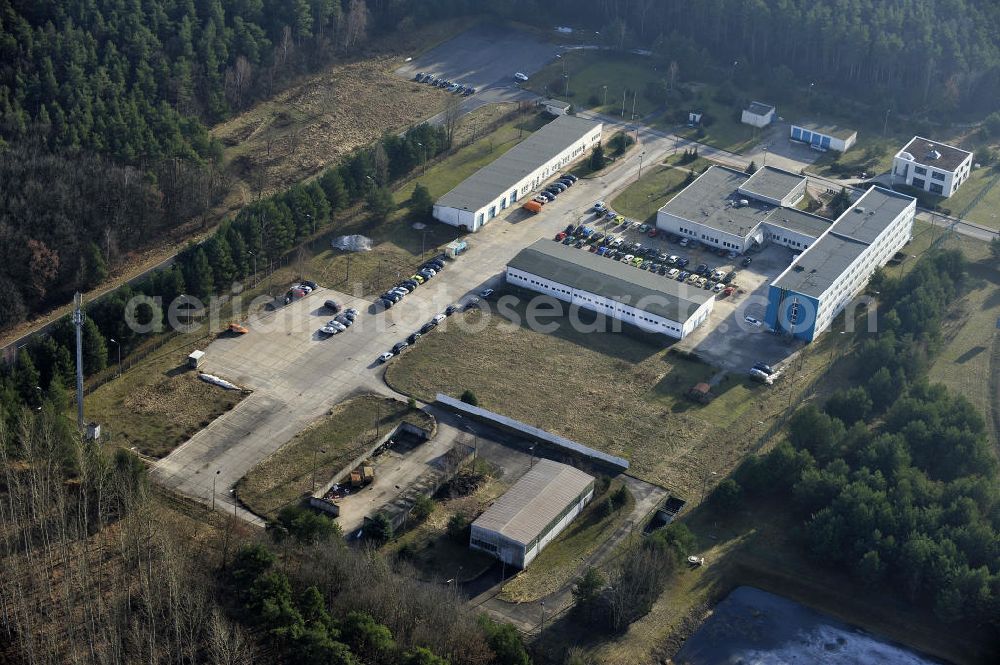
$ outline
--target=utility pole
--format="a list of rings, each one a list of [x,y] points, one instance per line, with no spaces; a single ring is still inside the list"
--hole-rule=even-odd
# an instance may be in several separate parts
[[[637,96],[637,90],[635,90],[633,96],[633,102],[631,116],[631,120],[634,121],[636,114],[635,115]]]
[[[216,508],[216,485],[217,479],[222,470],[217,470],[215,475],[213,477],[212,502],[212,511],[214,512]]]
[[[623,101],[622,106],[621,117],[624,118],[625,109],[626,101],[627,90],[623,89]]]
[[[82,330],[83,322],[82,295],[78,291],[74,296],[74,302],[73,323],[75,327],[76,337],[76,379],[77,401],[77,422],[79,431],[83,431],[84,427],[83,359],[82,348]]]
[[[604,91],[603,100],[603,106],[606,107],[607,105],[607,85],[603,85],[603,93]]]
[[[888,119],[891,109],[891,108],[886,110],[884,121],[883,132],[882,131],[883,138],[886,136]]]
[[[113,338],[109,338],[109,342],[114,343],[117,349],[117,364],[118,368],[117,375],[120,378],[122,373],[121,358],[121,347],[120,342]]]

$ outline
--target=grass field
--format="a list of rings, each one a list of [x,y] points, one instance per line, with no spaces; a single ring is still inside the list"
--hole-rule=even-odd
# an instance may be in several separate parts
[[[386,381],[399,391],[431,400],[438,391],[457,396],[469,388],[478,396],[481,406],[630,460],[635,475],[660,484],[691,499],[698,499],[706,478],[723,478],[809,383],[824,370],[834,352],[827,349],[845,337],[814,344],[782,383],[769,390],[738,375],[725,375],[714,389],[718,397],[707,406],[694,405],[683,396],[692,384],[708,380],[717,372],[713,367],[669,353],[666,338],[655,345],[624,333],[575,331],[562,317],[554,320],[563,324],[548,334],[517,325],[505,318],[473,311],[465,314],[470,326],[454,326],[430,336],[387,367]],[[510,309],[523,322],[527,320],[523,302]],[[833,379],[823,384],[824,390],[836,384]]]
[[[1000,229],[1000,166],[996,167],[973,169],[968,180],[961,185],[957,192],[940,205],[950,210],[952,215],[994,229]]]
[[[624,92],[624,117],[630,118],[634,108],[637,117],[644,117],[657,107],[643,95],[646,86],[663,78],[661,74],[654,70],[651,59],[647,57],[603,51],[599,52],[578,50],[564,53],[561,57],[533,75],[530,81],[525,87],[538,94],[572,103],[577,110],[592,110],[622,118],[623,98]],[[564,72],[568,78],[568,96],[566,81],[563,76]]]
[[[698,128],[677,127],[677,122],[668,114],[658,119],[653,125],[666,129],[677,128],[676,135],[734,153],[740,153],[755,145],[760,139],[764,130],[758,129],[740,122],[740,110],[734,106],[718,102],[711,93],[712,86],[699,87],[700,92],[691,100],[684,103],[685,108],[699,109],[707,115],[702,124],[704,135],[700,137]]]
[[[694,164],[677,167],[661,164],[654,164],[644,171],[642,177],[629,186],[611,201],[612,209],[632,219],[645,222],[655,220],[657,210],[672,199],[684,186],[690,168],[697,166]]]
[[[103,385],[85,398],[86,419],[102,424],[102,436],[113,445],[125,448],[133,448],[145,455],[157,458],[164,456],[214,419],[234,407],[244,396],[238,391],[228,391],[199,380],[197,371],[187,370],[187,355],[197,348],[203,348],[211,341],[206,326],[201,332],[176,336],[137,365],[124,371],[122,376]],[[111,367],[107,371],[114,372],[117,368]]]
[[[519,573],[502,587],[500,598],[512,602],[520,603],[536,601],[568,584],[579,574],[580,568],[594,551],[609,538],[631,512],[634,506],[634,500],[630,493],[625,504],[608,516],[605,507],[605,500],[625,484],[620,480],[614,480],[603,493],[596,495],[580,515],[532,561],[529,567]]]
[[[267,458],[260,462],[236,484],[240,500],[257,514],[272,519],[283,506],[295,503],[312,492],[314,477],[317,484],[326,483],[337,472],[376,440],[404,420],[429,429],[433,426],[430,416],[397,400],[373,395],[364,395],[339,404],[327,415],[313,423]]]
[[[822,176],[834,178],[845,177],[858,177],[864,171],[869,177],[886,172],[891,168],[893,157],[902,145],[896,137],[886,139],[866,137],[859,135],[859,141],[843,154],[833,151],[829,151],[820,156],[812,165],[806,167],[806,171]]]

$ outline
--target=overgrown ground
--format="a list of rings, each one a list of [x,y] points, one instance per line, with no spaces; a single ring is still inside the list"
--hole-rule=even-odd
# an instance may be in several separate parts
[[[537,556],[528,567],[503,586],[499,597],[510,602],[534,602],[560,589],[573,580],[588,557],[603,543],[608,540],[634,508],[634,498],[627,491],[627,500],[609,515],[606,511],[605,500],[625,484],[620,480],[615,480],[601,493],[596,495],[582,513]]]
[[[425,413],[397,400],[373,395],[363,395],[337,405],[325,416],[317,420],[272,454],[253,467],[236,485],[239,498],[250,510],[264,517],[273,518],[280,509],[309,495],[313,490],[313,480],[318,485],[328,482],[342,467],[360,454],[380,437],[405,420],[423,428],[432,429],[433,419]]]
[[[992,167],[973,168],[969,178],[953,196],[942,202],[941,206],[949,209],[952,215],[994,229],[1000,229],[1000,164]]]
[[[451,537],[447,532],[448,521],[455,515],[461,515],[472,521],[513,484],[514,479],[502,475],[496,476],[487,472],[473,492],[463,496],[449,497],[435,497],[433,511],[427,519],[408,530],[382,548],[383,554],[394,555],[411,567],[415,577],[429,582],[443,582],[454,578],[462,582],[475,579],[492,566],[494,559],[489,555],[469,548],[467,538],[460,540]],[[490,471],[481,462],[477,467],[477,472]]]
[[[803,389],[819,377],[848,336],[825,336],[793,364],[783,380],[770,389],[733,374],[722,377],[713,391],[719,396],[707,406],[695,405],[683,396],[690,386],[715,376],[716,368],[669,353],[665,339],[654,344],[622,333],[579,332],[564,324],[550,334],[534,331],[494,314],[484,324],[478,319],[486,315],[476,310],[464,314],[471,326],[452,326],[428,337],[388,367],[385,380],[397,390],[430,401],[438,391],[456,396],[471,388],[483,406],[631,461],[634,475],[662,485],[695,501],[707,479],[710,484],[727,474],[792,403],[797,403]],[[830,374],[818,387],[825,392],[839,386],[847,378]],[[512,309],[522,321],[526,320],[523,302]]]
[[[200,334],[178,335],[134,367],[88,395],[85,400],[86,419],[102,424],[102,435],[113,445],[125,448],[133,448],[145,455],[157,458],[164,456],[213,420],[235,406],[244,396],[238,391],[228,391],[199,380],[197,371],[187,369],[187,355],[196,348],[204,348],[212,338],[204,336],[207,331]]]

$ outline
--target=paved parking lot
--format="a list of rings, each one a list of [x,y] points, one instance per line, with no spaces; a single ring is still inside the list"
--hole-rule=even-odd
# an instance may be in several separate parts
[[[505,264],[521,249],[542,237],[549,237],[569,223],[591,218],[589,209],[593,202],[626,185],[636,172],[639,161],[637,156],[624,160],[606,176],[582,180],[535,216],[515,207],[489,223],[482,231],[469,237],[470,251],[449,263],[444,271],[387,312],[373,313],[368,300],[322,288],[282,309],[249,320],[249,333],[239,337],[220,337],[207,348],[203,369],[255,391],[231,411],[217,419],[157,464],[152,474],[162,484],[210,504],[214,485],[218,505],[234,511],[230,487],[252,467],[337,403],[356,393],[372,391],[392,395],[382,380],[381,368],[373,359],[455,301],[501,281]],[[320,310],[323,301],[331,297],[362,312],[350,330],[325,340],[315,332],[330,316]],[[673,146],[672,140],[653,136],[646,144],[647,159],[664,156]],[[248,513],[242,513],[249,520],[260,521]]]
[[[419,71],[465,85],[471,85],[480,91],[490,88],[506,88],[512,86],[514,72],[521,72],[530,76],[552,60],[560,49],[554,44],[542,41],[528,33],[503,27],[480,26],[462,33],[421,55],[397,70],[397,74],[411,79]]]

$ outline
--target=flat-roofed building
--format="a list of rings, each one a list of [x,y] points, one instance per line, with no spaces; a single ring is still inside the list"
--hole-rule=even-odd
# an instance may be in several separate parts
[[[545,294],[579,307],[634,325],[647,332],[655,332],[679,339],[684,337],[707,319],[714,305],[714,296],[711,292],[615,261],[550,240],[543,239],[522,250],[506,266],[506,280],[508,284]]]
[[[915,136],[906,146],[895,155],[891,175],[893,184],[903,184],[944,197],[950,197],[970,175],[974,153],[921,137]]]
[[[776,111],[775,106],[756,101],[752,101],[748,107],[742,110],[741,117],[741,122],[758,128],[762,128],[771,124],[776,116]]]
[[[571,466],[541,458],[533,464],[530,470],[474,521],[471,527],[470,547],[490,554],[510,565],[523,569],[579,514],[594,495],[595,481],[594,477]]]
[[[874,186],[835,221],[769,286],[765,323],[773,330],[811,341],[828,328],[832,321],[865,286],[875,270],[883,265],[911,239],[916,206],[915,198]]]
[[[790,125],[790,140],[803,143],[816,150],[821,151],[833,150],[840,152],[845,152],[853,146],[857,139],[857,131],[831,124],[823,124],[811,122],[803,122]]]
[[[433,216],[440,221],[473,232],[477,231],[503,211],[525,197],[569,164],[579,158],[601,142],[602,123],[568,115],[562,115],[538,130],[488,165],[482,168],[439,199],[433,206]]]
[[[828,220],[793,208],[805,195],[806,179],[799,175],[772,167],[759,168],[752,176],[740,171],[721,166],[712,166],[658,211],[656,225],[658,229],[697,241],[717,249],[722,248],[741,253],[771,241],[797,249],[803,249],[829,225]]]

